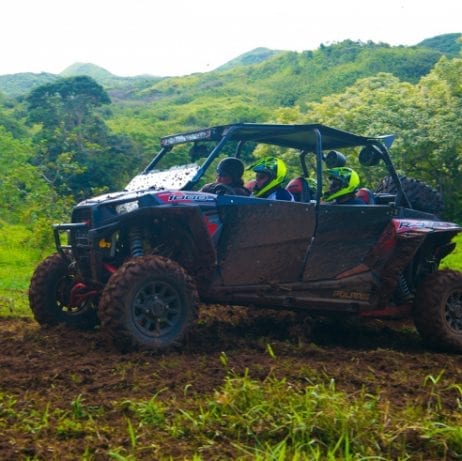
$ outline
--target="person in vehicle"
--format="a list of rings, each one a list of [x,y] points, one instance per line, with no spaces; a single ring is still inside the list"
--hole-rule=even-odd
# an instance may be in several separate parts
[[[322,199],[326,202],[330,202],[334,204],[361,205],[365,204],[364,200],[356,196],[356,193],[360,185],[360,178],[357,172],[350,168],[344,167],[339,167],[326,170],[326,174],[330,180],[329,188]]]
[[[250,167],[256,174],[255,179],[255,184],[252,190],[252,196],[277,200],[294,201],[293,195],[282,186],[287,174],[287,168],[285,163],[281,159],[272,157],[265,157]]]
[[[242,176],[244,172],[244,165],[242,161],[233,157],[229,157],[220,161],[216,170],[216,182],[207,184],[202,187],[201,191],[206,192],[210,192],[220,194],[233,193],[236,195],[243,195],[247,196],[250,195],[250,191],[244,187]]]

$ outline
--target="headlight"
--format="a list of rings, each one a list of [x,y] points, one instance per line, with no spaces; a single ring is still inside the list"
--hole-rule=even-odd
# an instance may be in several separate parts
[[[117,213],[119,214],[123,214],[131,212],[139,208],[139,204],[138,201],[132,201],[134,202],[129,202],[118,205],[115,208]]]

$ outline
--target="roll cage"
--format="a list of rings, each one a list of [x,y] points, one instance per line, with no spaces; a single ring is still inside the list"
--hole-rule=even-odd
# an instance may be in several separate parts
[[[225,145],[230,142],[236,143],[234,156],[240,158],[243,145],[250,142],[295,149],[299,151],[301,167],[304,176],[308,177],[307,156],[311,154],[315,155],[317,187],[315,199],[318,204],[322,195],[323,173],[323,163],[329,168],[343,165],[346,159],[334,149],[354,147],[362,147],[359,156],[359,160],[362,165],[369,166],[376,165],[382,160],[395,183],[398,192],[396,196],[395,205],[413,208],[405,193],[388,151],[394,139],[394,135],[387,135],[374,137],[362,136],[320,124],[268,124],[241,123],[213,127],[172,135],[161,138],[161,149],[141,174],[146,174],[154,170],[165,155],[176,145],[187,143],[193,143],[190,153],[191,159],[197,159],[205,154],[206,158],[195,174],[181,190],[193,190],[211,164],[219,155]],[[210,152],[205,152],[201,142],[217,142]]]

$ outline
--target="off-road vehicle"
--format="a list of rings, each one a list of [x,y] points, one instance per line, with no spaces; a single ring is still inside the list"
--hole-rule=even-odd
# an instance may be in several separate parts
[[[440,261],[455,248],[453,237],[462,230],[458,225],[439,219],[440,198],[434,190],[422,183],[399,176],[393,165],[389,152],[393,136],[362,136],[318,124],[293,125],[251,124],[242,123],[208,128],[162,138],[160,151],[146,168],[129,183],[125,190],[88,199],[74,206],[71,223],[54,225],[57,252],[46,259],[35,269],[30,286],[30,305],[37,321],[43,325],[65,324],[81,328],[98,326],[121,349],[163,349],[182,342],[196,317],[198,306],[208,303],[299,310],[310,315],[334,315],[340,323],[345,315],[365,317],[413,317],[417,330],[430,346],[443,350],[462,351],[462,274],[453,270],[438,270]],[[291,177],[316,178],[316,190],[305,188],[296,203],[235,195],[223,185],[212,193],[200,192],[200,185],[213,173],[214,163],[226,156],[248,159],[259,150],[275,152],[287,161]],[[325,204],[322,200],[324,169],[346,164],[351,155],[362,165],[384,169],[385,179],[375,193],[371,193],[373,204],[359,205]]]

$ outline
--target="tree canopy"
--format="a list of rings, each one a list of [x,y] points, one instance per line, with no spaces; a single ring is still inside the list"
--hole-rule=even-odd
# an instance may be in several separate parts
[[[51,185],[62,194],[72,194],[76,200],[102,190],[118,188],[121,180],[126,179],[123,173],[130,169],[136,159],[135,150],[126,136],[110,134],[100,109],[103,105],[109,105],[111,101],[103,87],[86,75],[61,79],[53,83],[41,86],[32,91],[26,99],[27,105],[27,119],[30,124],[38,124],[39,128],[34,136],[35,156],[32,161]]]
[[[35,87],[23,98],[0,97],[0,161],[5,172],[1,185],[9,196],[0,206],[0,218],[11,220],[34,220],[38,215],[50,220],[76,201],[104,191],[120,189],[147,164],[158,149],[160,137],[172,133],[234,122],[322,123],[365,135],[396,134],[391,153],[400,172],[430,184],[443,194],[446,204],[445,217],[462,223],[462,193],[459,186],[462,160],[461,132],[462,62],[460,56],[442,56],[451,43],[443,41],[430,42],[416,47],[394,47],[384,44],[347,41],[331,45],[323,45],[316,51],[261,53],[253,60],[238,62],[219,70],[182,77],[132,80],[124,87],[120,81],[105,87],[89,76],[74,76],[55,78]],[[367,169],[357,165],[364,184],[372,188],[385,175],[385,170]],[[249,162],[255,153],[247,152]]]

